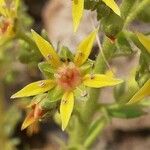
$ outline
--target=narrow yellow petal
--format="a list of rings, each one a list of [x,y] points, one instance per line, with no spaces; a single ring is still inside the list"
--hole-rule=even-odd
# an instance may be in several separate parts
[[[109,7],[119,16],[121,16],[120,10],[117,4],[114,0],[101,0]]]
[[[34,82],[26,86],[22,89],[10,97],[13,98],[17,98],[24,97],[33,96],[38,94],[43,93],[51,89],[55,86],[55,82],[52,80],[42,80],[40,81]]]
[[[142,44],[148,51],[150,54],[150,37],[143,35],[145,34],[140,33],[136,33],[137,36],[139,40]]]
[[[60,109],[60,113],[62,124],[62,130],[64,131],[67,126],[70,119],[71,114],[73,110],[74,102],[74,96],[72,92],[68,92],[64,93],[64,94],[61,101]]]
[[[81,66],[88,58],[90,54],[94,41],[96,37],[96,35],[98,31],[99,30],[96,30],[92,32],[84,39],[83,40],[78,46],[76,52],[74,60],[74,62],[77,66]]]
[[[127,104],[131,104],[139,102],[139,101],[148,96],[150,96],[150,78],[139,90],[136,94],[135,92],[135,94],[130,100]]]
[[[84,6],[84,0],[73,0],[72,3],[72,11],[73,23],[74,31],[75,33],[78,27],[83,14]]]
[[[61,64],[60,58],[59,57],[54,49],[50,43],[43,38],[33,30],[31,30],[33,37],[33,38],[39,49],[42,54],[45,58],[52,66],[56,68],[60,66]]]
[[[102,74],[96,74],[92,75],[89,74],[85,75],[83,79],[83,83],[85,86],[97,88],[109,86],[113,86],[119,84],[123,82],[123,80],[114,78],[110,76]]]
[[[22,125],[21,130],[24,130],[25,129],[36,121],[36,120],[33,115],[33,111],[29,113],[25,119]]]

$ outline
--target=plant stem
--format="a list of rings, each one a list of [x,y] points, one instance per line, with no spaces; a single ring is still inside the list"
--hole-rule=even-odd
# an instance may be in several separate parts
[[[81,113],[80,111],[82,117],[83,123],[79,122],[78,119],[76,120],[74,125],[75,129],[76,130],[71,131],[70,135],[69,142],[68,144],[72,146],[83,145],[84,142],[91,122],[94,114],[95,114],[97,109],[100,92],[99,89],[91,89],[89,92],[89,98],[84,107],[83,109],[82,107]],[[94,73],[104,73],[107,65],[106,65],[105,61],[102,56],[100,52],[97,58],[94,70]],[[106,58],[108,61],[111,58],[114,52],[112,48],[113,44],[112,45],[108,39],[105,39],[104,43],[103,44],[103,51]],[[93,144],[94,140],[92,137],[92,142],[88,141],[88,147],[92,145],[90,144]],[[97,137],[96,135],[95,139]]]
[[[137,16],[145,7],[146,6],[150,4],[150,0],[145,0],[141,1],[141,2],[136,5],[138,6],[134,9],[135,10],[131,12],[126,19],[124,25],[124,27],[127,27],[129,23],[131,23]]]

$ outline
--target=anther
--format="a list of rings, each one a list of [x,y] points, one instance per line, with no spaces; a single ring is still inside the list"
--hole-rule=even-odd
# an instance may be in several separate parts
[[[52,56],[49,54],[48,53],[47,57],[49,60],[52,59]]]
[[[94,80],[94,76],[95,77],[93,73],[91,73],[90,76],[91,81],[93,78]]]
[[[86,97],[88,95],[87,91],[83,91],[81,94],[82,97]]]
[[[62,100],[62,104],[66,104],[67,100]]]
[[[67,61],[63,58],[59,59],[63,62]]]
[[[42,81],[40,81],[39,84],[40,87],[44,87],[46,84]]]
[[[83,53],[81,52],[78,53],[80,54],[78,55],[83,56]]]

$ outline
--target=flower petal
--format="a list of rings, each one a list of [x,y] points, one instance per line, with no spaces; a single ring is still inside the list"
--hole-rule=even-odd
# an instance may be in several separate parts
[[[74,62],[77,66],[81,66],[88,58],[92,48],[94,41],[96,37],[96,35],[98,31],[99,30],[96,30],[92,32],[78,45],[76,52],[75,59],[74,57]]]
[[[97,88],[109,86],[113,86],[119,84],[123,82],[123,80],[114,78],[107,75],[101,74],[96,74],[92,75],[86,74],[88,75],[85,75],[83,79],[83,83],[85,86]]]
[[[73,110],[74,102],[74,96],[72,92],[68,92],[64,93],[64,94],[61,101],[60,109],[60,113],[62,124],[62,130],[64,131],[67,126],[70,119],[71,114]]]
[[[136,103],[143,99],[145,97],[150,96],[150,78],[142,87],[142,89],[141,87],[137,93],[135,93],[135,94],[130,100],[127,104],[131,104]]]
[[[143,35],[145,34],[140,33],[136,33],[137,36],[139,40],[142,44],[148,51],[150,54],[150,37]]]
[[[55,86],[55,82],[52,80],[42,80],[40,81],[34,82],[26,86],[22,89],[10,97],[13,98],[17,98],[24,97],[33,96],[38,94],[43,93],[51,89]]]
[[[58,67],[61,65],[61,62],[59,57],[54,49],[50,43],[43,38],[33,30],[31,30],[33,37],[34,40],[43,56],[44,56],[49,63],[51,63],[52,66],[57,68]]]
[[[117,4],[114,0],[101,0],[109,7],[119,16],[121,16],[120,10]]]
[[[21,130],[24,130],[25,129],[36,121],[36,119],[34,117],[34,111],[31,111],[27,116],[24,121],[22,125]]]
[[[72,11],[73,23],[74,31],[75,33],[78,27],[83,14],[84,6],[84,0],[73,0],[72,3]]]

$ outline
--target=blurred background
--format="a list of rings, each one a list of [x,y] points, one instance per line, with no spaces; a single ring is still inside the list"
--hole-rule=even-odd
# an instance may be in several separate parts
[[[67,135],[54,123],[52,118],[50,118],[45,122],[40,123],[36,126],[36,130],[34,134],[32,129],[21,131],[20,128],[25,116],[25,105],[28,103],[29,99],[25,99],[24,101],[17,101],[10,100],[10,96],[19,89],[28,83],[35,81],[42,78],[40,71],[34,63],[25,63],[29,56],[28,54],[25,59],[22,55],[16,56],[14,50],[13,52],[8,48],[10,50],[5,53],[6,56],[12,54],[10,55],[14,57],[6,57],[5,62],[0,60],[0,76],[2,83],[0,87],[0,150],[57,150],[61,149],[58,137],[65,140],[67,139]],[[93,28],[89,19],[89,12],[85,11],[84,17],[82,21],[76,36],[74,36],[72,26],[71,5],[71,1],[65,0],[24,0],[24,4],[28,14],[31,18],[27,21],[35,31],[40,32],[44,28],[48,32],[48,36],[51,42],[56,46],[59,44],[62,45],[67,45],[73,51],[80,40],[90,32]],[[146,115],[135,119],[113,119],[111,124],[108,126],[106,128],[95,144],[92,150],[150,150],[150,115]],[[129,76],[131,69],[137,65],[139,59],[137,54],[136,58],[135,56],[117,58],[110,64],[117,69],[117,74],[122,77]],[[129,28],[134,31],[149,32],[150,30],[150,6],[148,6],[147,10],[147,18],[142,18],[142,13],[139,17],[137,22],[136,19],[133,24]],[[111,88],[107,90],[103,90],[103,98],[102,98],[104,102],[110,102],[112,97],[111,92]],[[97,25],[96,18],[96,14],[92,12],[92,17],[94,21],[95,25]],[[37,60],[41,60],[41,58],[31,58]],[[10,60],[13,59],[13,63],[9,64]],[[23,63],[18,62],[18,58],[19,58]],[[97,46],[95,46],[95,50],[98,51]],[[94,53],[91,57],[95,56],[95,51]]]

